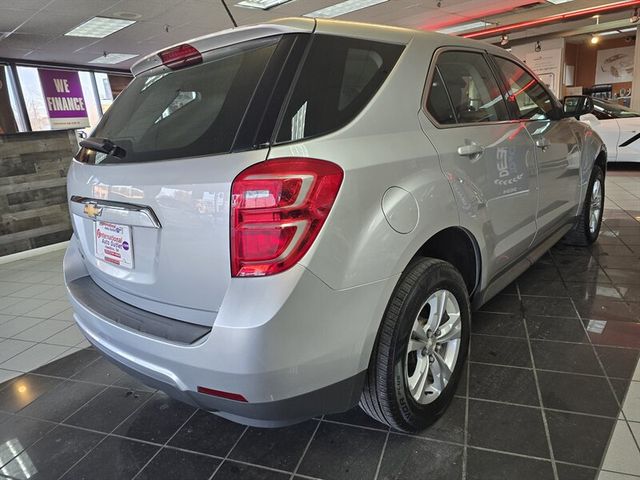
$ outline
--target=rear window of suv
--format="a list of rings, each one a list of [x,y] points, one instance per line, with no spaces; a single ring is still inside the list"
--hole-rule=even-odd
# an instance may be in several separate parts
[[[395,65],[405,46],[352,38],[316,34],[313,39],[282,119],[276,138],[276,143],[280,143],[299,140],[324,134],[339,129],[351,121],[366,105],[376,93]]]
[[[235,136],[254,91],[280,37],[271,37],[219,49],[215,58],[194,66],[170,72],[143,74],[135,78],[116,100],[93,132],[92,137],[108,139],[126,152],[124,156],[114,156],[86,149],[81,150],[82,161],[89,163],[120,163],[141,162],[230,152]]]

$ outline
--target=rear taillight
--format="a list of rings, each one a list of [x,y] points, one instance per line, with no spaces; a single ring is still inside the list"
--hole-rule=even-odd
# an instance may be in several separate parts
[[[159,55],[164,65],[173,70],[175,70],[200,63],[202,62],[202,55],[196,48],[188,44],[182,44],[160,52]]]
[[[317,236],[333,205],[343,179],[343,170],[335,164],[327,161],[307,158],[289,157],[265,161],[248,168],[238,175],[232,185],[231,231],[231,272],[233,277],[264,276],[279,273],[293,266],[308,250]]]

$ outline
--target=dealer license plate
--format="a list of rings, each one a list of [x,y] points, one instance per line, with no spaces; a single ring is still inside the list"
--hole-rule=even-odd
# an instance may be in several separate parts
[[[130,226],[122,225],[106,222],[95,222],[95,254],[97,258],[104,261],[124,268],[133,269],[133,249]]]

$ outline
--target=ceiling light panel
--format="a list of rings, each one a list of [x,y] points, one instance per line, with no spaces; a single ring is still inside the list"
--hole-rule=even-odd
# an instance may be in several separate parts
[[[623,33],[632,32],[633,32],[637,31],[637,27],[629,27],[631,28],[620,29],[619,31]]]
[[[76,27],[65,34],[67,36],[71,36],[97,38],[103,38],[131,25],[137,22],[134,21],[122,19],[103,17],[93,17],[93,18]]]
[[[555,5],[559,4],[568,3],[574,0],[547,0],[547,2]]]
[[[274,7],[282,4],[287,3],[292,0],[244,0],[237,3],[237,6],[267,10]]]
[[[483,28],[490,26],[491,24],[487,22],[481,21],[474,22],[452,26],[443,29],[437,30],[438,33],[442,33],[449,34],[458,33],[474,29]]]
[[[621,32],[617,30],[615,30],[611,31],[599,32],[598,35],[603,36],[613,35],[618,34]]]
[[[108,53],[92,60],[88,63],[97,64],[116,64],[136,57],[139,55],[135,54],[113,53]]]
[[[332,18],[340,16],[359,10],[383,3],[387,2],[389,0],[346,0],[346,1],[324,8],[305,14],[304,17],[323,18]]]

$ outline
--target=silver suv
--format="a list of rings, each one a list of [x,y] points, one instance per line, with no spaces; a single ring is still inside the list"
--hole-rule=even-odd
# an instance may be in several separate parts
[[[65,280],[78,324],[93,345],[125,370],[174,397],[244,424],[272,426],[297,422],[319,414],[344,411],[358,404],[373,417],[403,431],[422,430],[442,414],[453,397],[469,342],[471,310],[494,296],[561,238],[586,246],[598,237],[603,206],[606,153],[600,138],[586,126],[564,115],[561,104],[526,67],[502,49],[487,44],[428,32],[324,20],[287,19],[199,38],[147,57],[133,66],[134,80],[111,106],[89,139],[84,140],[68,174],[69,205],[75,231],[64,261]]]

